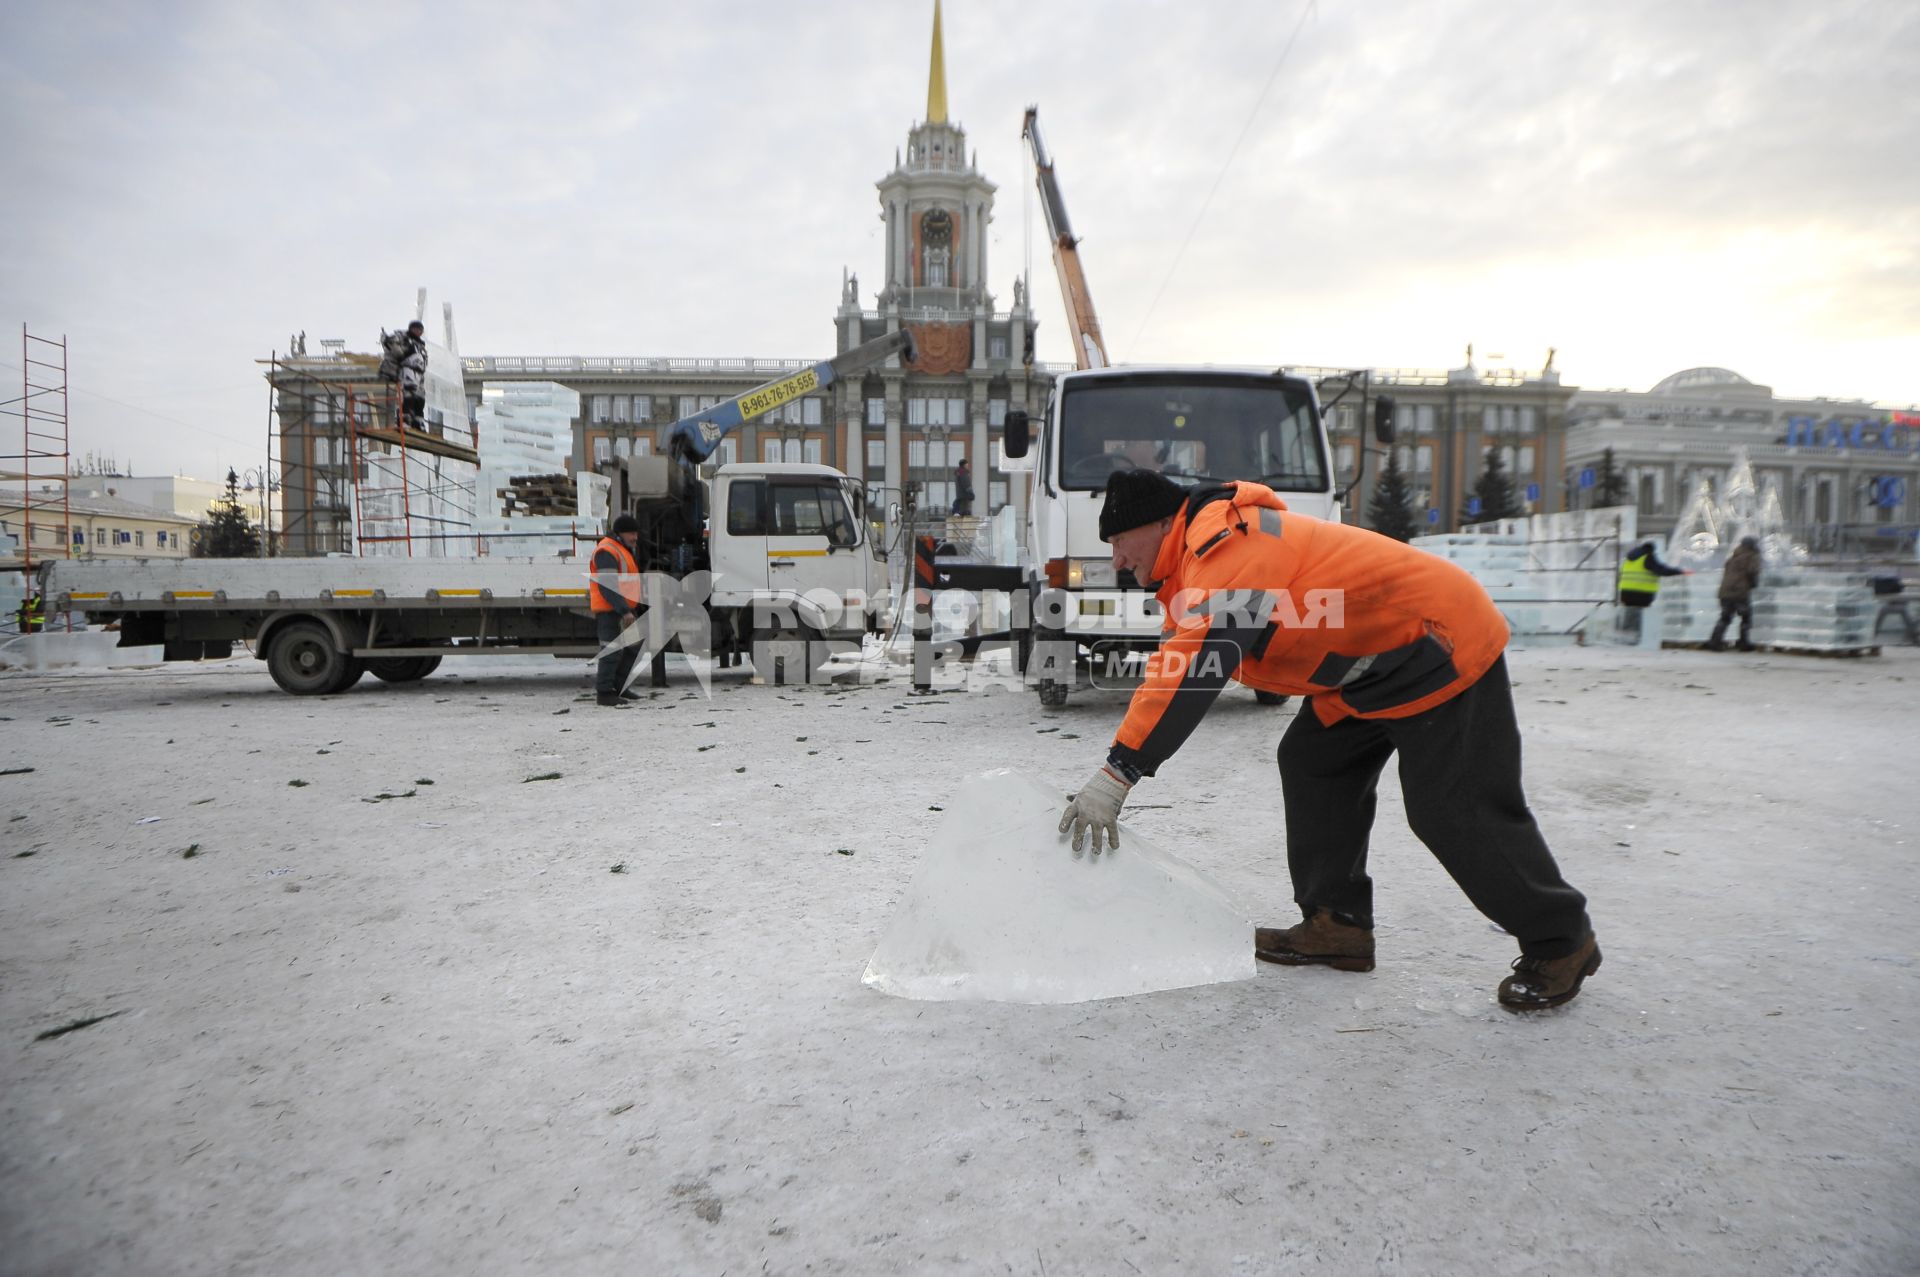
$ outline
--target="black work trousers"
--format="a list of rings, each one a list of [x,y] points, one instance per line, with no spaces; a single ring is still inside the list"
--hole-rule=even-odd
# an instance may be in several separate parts
[[[1753,611],[1750,600],[1723,600],[1721,602],[1721,613],[1709,639],[1712,644],[1722,642],[1732,620],[1737,615],[1740,621],[1739,641],[1744,644],[1750,641]]]
[[[595,688],[597,698],[602,699],[618,695],[626,690],[628,678],[640,652],[640,646],[637,642],[609,653],[606,648],[623,634],[622,613],[608,612],[595,612],[596,636],[601,645],[603,654],[598,659]]]
[[[1410,717],[1390,720],[1347,718],[1323,727],[1309,705],[1302,708],[1279,744],[1278,757],[1285,802],[1289,863],[1296,901],[1307,917],[1322,907],[1357,925],[1372,927],[1372,883],[1367,871],[1368,840],[1375,815],[1378,777],[1396,750],[1408,824],[1482,913],[1514,936],[1526,956],[1559,957],[1576,951],[1589,929],[1584,896],[1565,881],[1526,803],[1521,782],[1521,744],[1504,656],[1473,685],[1439,706]]]

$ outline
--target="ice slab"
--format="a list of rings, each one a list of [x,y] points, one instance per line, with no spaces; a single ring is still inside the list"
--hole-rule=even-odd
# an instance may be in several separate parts
[[[885,993],[918,1000],[1063,1004],[1251,978],[1255,975],[1251,921],[1220,885],[1123,822],[1120,849],[1095,861],[1075,858],[1057,830],[1065,795],[1005,768],[967,779],[946,808],[907,894],[885,929],[862,982]]]

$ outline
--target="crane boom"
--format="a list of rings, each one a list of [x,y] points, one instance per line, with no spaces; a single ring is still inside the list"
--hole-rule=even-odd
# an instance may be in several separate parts
[[[1078,369],[1103,368],[1109,366],[1104,342],[1054,168],[1042,141],[1037,121],[1037,107],[1027,108],[1021,136],[1027,141],[1036,166],[1036,179],[1069,323],[1072,327],[1076,360]]]
[[[706,461],[730,431],[788,401],[824,388],[856,372],[864,371],[898,354],[906,363],[914,363],[916,355],[910,332],[902,328],[848,350],[830,360],[818,362],[800,372],[777,379],[675,422],[666,433],[667,451],[693,466]]]

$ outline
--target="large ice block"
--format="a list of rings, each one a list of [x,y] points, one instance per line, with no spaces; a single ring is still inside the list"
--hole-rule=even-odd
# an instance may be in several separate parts
[[[1076,859],[1056,829],[1066,800],[1061,792],[1005,769],[966,779],[946,808],[907,894],[885,929],[862,982],[887,993],[918,1000],[996,1001],[1029,1004],[1069,1003],[1250,978],[1255,974],[1251,921],[1218,884],[1123,822],[1119,849],[1096,860]]]

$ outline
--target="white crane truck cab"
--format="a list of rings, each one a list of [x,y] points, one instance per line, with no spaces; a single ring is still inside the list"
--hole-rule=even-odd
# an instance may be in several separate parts
[[[1012,466],[1029,471],[1023,564],[1030,621],[1013,629],[1020,666],[1045,706],[1061,706],[1084,670],[1097,679],[1125,677],[1160,641],[1159,603],[1128,575],[1118,577],[1098,527],[1108,477],[1119,469],[1150,469],[1191,488],[1237,479],[1258,481],[1276,491],[1292,511],[1337,522],[1340,514],[1329,446],[1313,382],[1285,371],[1226,367],[1133,366],[1089,369],[1061,374],[1038,424],[1016,409],[1008,413],[1003,439]]]

